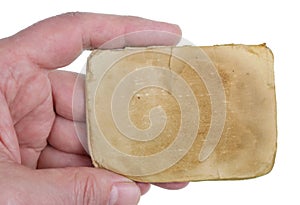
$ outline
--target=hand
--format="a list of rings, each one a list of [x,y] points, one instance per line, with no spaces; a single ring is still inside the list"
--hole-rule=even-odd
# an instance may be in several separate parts
[[[99,47],[109,40],[122,35],[138,31],[149,30],[166,31],[181,36],[180,29],[174,25],[133,17],[126,17],[85,13],[68,13],[42,21],[8,38],[0,40],[0,184],[0,204],[124,204],[129,205],[138,203],[139,197],[147,191],[151,185],[133,182],[126,178],[105,170],[92,168],[90,159],[80,144],[74,126],[74,121],[85,130],[84,87],[82,76],[79,82],[81,86],[81,95],[72,96],[75,80],[79,74],[63,71],[53,71],[54,69],[68,65],[85,49],[90,49]],[[156,35],[146,36],[144,32],[136,34],[134,38],[125,38],[117,47],[132,46],[163,45],[176,44],[179,38],[169,38],[163,35]],[[176,189],[184,187],[187,183],[158,184],[163,188]],[[74,107],[71,102],[75,102]]]

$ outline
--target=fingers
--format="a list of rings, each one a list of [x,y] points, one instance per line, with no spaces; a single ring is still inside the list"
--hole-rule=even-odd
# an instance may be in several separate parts
[[[52,146],[47,146],[43,151],[40,156],[38,166],[38,168],[54,168],[75,167],[88,167],[93,166],[91,162],[90,157],[76,154],[67,153],[63,152],[51,147]],[[154,183],[154,185],[158,186],[165,189],[174,190],[181,189],[187,186],[189,182],[177,182],[175,183]],[[146,193],[150,188],[150,184],[146,183],[137,183],[140,189],[142,194]]]
[[[142,183],[136,182],[137,186],[140,188],[141,194],[142,195],[146,194],[149,190],[151,186],[149,183]]]
[[[92,167],[92,165],[90,157],[81,155],[73,154],[62,152],[51,147],[52,146],[47,146],[43,151],[40,156],[38,166],[39,169],[51,168],[55,168],[76,167]],[[136,183],[140,190],[141,194],[142,195],[143,195],[148,192],[150,188],[150,184],[148,183]]]
[[[172,190],[176,190],[181,189],[185,187],[190,183],[186,182],[174,182],[172,183],[154,183],[154,185],[155,185],[162,188]]]
[[[2,187],[3,187],[0,198],[6,202],[5,204],[54,204],[58,205],[71,204],[101,204],[105,205],[109,204],[128,205],[134,205],[138,203],[141,193],[139,186],[137,184],[126,178],[110,172],[101,169],[89,168],[69,168],[32,170],[16,164],[8,164],[1,167],[1,162],[0,165],[0,170],[4,177],[0,179]],[[7,197],[6,201],[3,197]]]
[[[97,48],[111,40],[116,39],[115,43],[104,46],[111,48],[130,46],[165,45],[171,45],[175,44],[180,40],[181,32],[178,26],[161,22],[153,21],[136,17],[97,14],[89,13],[80,13],[69,13],[53,17],[39,22],[15,35],[11,40],[11,44],[18,48],[18,53],[25,54],[35,63],[39,65],[43,68],[47,68],[51,69],[64,66],[69,64],[85,49]]]
[[[88,155],[87,154],[83,147],[82,143],[85,143],[86,148],[87,146],[86,125],[85,123],[68,120],[59,116],[56,116],[51,132],[48,139],[48,143],[53,147],[58,150],[68,153],[84,155]],[[81,141],[79,139],[80,137]]]
[[[133,205],[138,203],[141,194],[138,186],[133,182],[125,178],[101,169],[85,168],[70,168],[66,169],[43,170],[39,173],[39,177],[44,187],[39,184],[39,187],[44,188],[42,191],[45,192],[59,204],[103,204]],[[35,192],[40,194],[41,190]]]
[[[49,73],[49,78],[52,84],[53,96],[55,104],[55,112],[64,117],[56,117],[52,130],[48,139],[48,143],[56,149],[64,152],[76,154],[86,154],[82,146],[82,143],[86,143],[86,126],[84,122],[74,122],[71,120],[85,121],[84,89],[84,77],[76,73],[69,72],[63,71],[54,71]],[[180,189],[185,187],[188,183],[158,183],[157,186],[167,189]],[[56,166],[61,167],[61,164],[54,165],[56,164],[53,161],[51,168]],[[83,140],[80,143],[79,139]],[[71,109],[73,104],[73,110]]]
[[[42,152],[39,158],[38,163],[38,168],[54,168],[75,167],[91,167],[92,163],[90,157],[88,156],[81,155],[68,153],[60,151],[50,146],[47,146]]]
[[[85,95],[84,91],[85,87],[84,85],[85,83],[83,75],[71,72],[61,71],[53,71],[48,74],[49,79],[51,83],[52,89],[52,93],[55,110],[57,114],[67,119],[77,121],[85,121]]]

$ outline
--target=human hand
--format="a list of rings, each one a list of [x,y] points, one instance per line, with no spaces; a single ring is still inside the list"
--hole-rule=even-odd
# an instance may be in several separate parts
[[[74,86],[78,74],[64,71],[53,71],[56,69],[68,65],[85,49],[98,48],[106,42],[121,35],[125,35],[124,39],[117,47],[132,46],[163,45],[176,44],[180,37],[170,39],[168,35],[156,35],[146,36],[143,32],[135,34],[135,38],[126,39],[126,34],[138,31],[149,30],[165,31],[180,36],[180,29],[174,25],[132,17],[126,17],[85,13],[68,13],[42,21],[8,38],[0,40],[0,163],[0,204],[124,204],[129,205],[138,203],[139,197],[149,189],[149,184],[136,183],[126,178],[105,170],[92,168],[90,158],[85,152],[78,139],[74,125],[76,121],[84,134],[85,124],[84,91],[84,78],[79,76],[79,95],[73,96]],[[163,188],[176,189],[184,187],[186,183],[157,184]]]

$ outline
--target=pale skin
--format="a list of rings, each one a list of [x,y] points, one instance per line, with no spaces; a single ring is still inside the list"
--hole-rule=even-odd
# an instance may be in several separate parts
[[[172,33],[179,38],[171,38],[167,35],[147,35],[142,32],[133,38],[124,39],[117,47],[132,46],[165,45],[175,45],[181,37],[181,32],[178,26],[161,22],[157,22],[135,17],[127,17],[86,13],[68,13],[44,20],[10,37],[0,40],[0,193],[0,204],[90,204],[105,205],[109,204],[128,205],[133,205],[138,203],[140,196],[148,191],[150,184],[137,183],[114,173],[101,169],[92,168],[91,160],[84,150],[79,141],[74,126],[75,121],[83,130],[85,126],[84,91],[84,80],[82,76],[79,78],[82,94],[73,99],[74,84],[78,75],[75,73],[63,71],[56,71],[56,69],[70,64],[83,50],[97,48],[106,42],[119,36],[129,33],[147,30],[165,31],[167,33]],[[179,189],[185,187],[188,183],[166,183],[156,185],[169,189]]]

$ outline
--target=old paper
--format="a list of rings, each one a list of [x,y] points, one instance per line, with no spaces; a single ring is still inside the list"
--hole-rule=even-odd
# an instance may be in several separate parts
[[[219,46],[195,47],[190,46],[180,47],[165,47],[131,48],[115,50],[98,50],[93,52],[88,60],[88,67],[86,79],[86,97],[89,150],[95,166],[108,169],[137,181],[148,182],[168,182],[251,178],[267,174],[273,167],[276,150],[276,105],[273,66],[273,56],[270,50],[264,45],[223,45]]]

